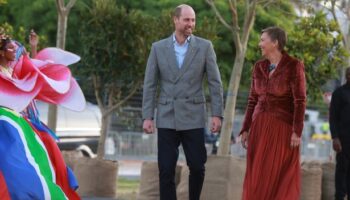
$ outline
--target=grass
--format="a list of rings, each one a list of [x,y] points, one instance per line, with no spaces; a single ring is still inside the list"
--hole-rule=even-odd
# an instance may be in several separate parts
[[[118,177],[117,192],[118,200],[136,200],[137,195],[139,186],[139,180],[137,180],[122,178]]]

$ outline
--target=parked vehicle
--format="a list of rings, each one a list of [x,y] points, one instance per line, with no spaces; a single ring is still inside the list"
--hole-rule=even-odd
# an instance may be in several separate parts
[[[328,120],[322,119],[319,116],[319,111],[315,110],[306,110],[305,115],[305,119],[303,132],[302,139],[302,158],[306,159],[323,160],[327,160],[331,159],[332,155],[332,146],[331,137]]]
[[[56,134],[59,138],[58,145],[61,150],[81,150],[85,156],[93,156],[97,151],[98,142],[100,134],[100,128],[101,114],[99,108],[95,105],[91,103],[87,102],[85,110],[81,112],[72,111],[62,107],[58,107],[57,112],[57,123]],[[37,107],[39,111],[41,121],[47,124],[48,104],[37,101]]]

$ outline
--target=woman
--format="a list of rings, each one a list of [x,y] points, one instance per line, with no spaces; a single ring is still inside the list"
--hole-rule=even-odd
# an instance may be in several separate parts
[[[66,66],[79,60],[78,56],[62,50],[54,48],[48,48],[43,50],[36,55],[37,37],[35,33],[31,31],[30,41],[35,59],[30,59],[23,47],[17,42],[10,39],[10,37],[0,30],[0,135],[0,199],[3,200],[11,199],[16,200],[33,199],[38,200],[45,199],[53,199],[57,200],[66,199],[80,199],[74,190],[77,186],[74,176],[64,163],[63,158],[49,130],[38,118],[37,112],[34,101],[36,99],[51,103],[58,104],[74,110],[83,110],[85,103],[85,99],[79,87]]]
[[[303,126],[306,98],[304,66],[302,62],[290,56],[283,50],[287,40],[286,33],[281,28],[275,27],[270,27],[263,30],[261,36],[259,46],[264,58],[255,64],[252,76],[252,80],[246,113],[242,129],[240,133],[243,147],[247,149],[247,166],[243,189],[243,200],[295,200],[299,199],[300,193],[300,150],[299,148]]]

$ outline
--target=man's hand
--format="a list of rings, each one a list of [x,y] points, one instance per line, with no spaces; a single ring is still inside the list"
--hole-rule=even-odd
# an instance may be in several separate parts
[[[210,129],[212,133],[216,133],[220,131],[221,127],[221,118],[216,116],[214,116],[213,118],[212,116],[211,123],[211,129]]]
[[[292,148],[298,147],[299,146],[301,142],[301,138],[294,132],[293,131],[291,138],[291,144],[290,144]]]
[[[242,147],[246,149],[247,149],[248,145],[248,133],[249,132],[245,131],[241,134],[241,139]]]
[[[339,138],[334,138],[333,141],[333,147],[334,151],[336,151],[338,153],[342,151],[342,146],[340,141]]]
[[[143,129],[145,133],[150,134],[154,133],[154,125],[153,120],[147,119],[145,119],[143,123]]]

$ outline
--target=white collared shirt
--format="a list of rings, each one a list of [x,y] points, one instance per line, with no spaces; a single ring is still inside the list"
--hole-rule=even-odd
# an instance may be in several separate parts
[[[183,44],[179,44],[176,39],[175,36],[175,34],[173,34],[173,37],[174,49],[177,62],[179,68],[181,68],[183,64],[183,62],[185,58],[186,52],[187,52],[190,40],[190,36],[188,37],[187,38]]]

